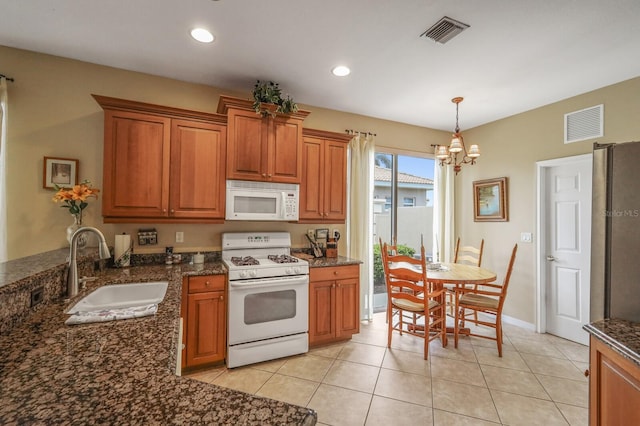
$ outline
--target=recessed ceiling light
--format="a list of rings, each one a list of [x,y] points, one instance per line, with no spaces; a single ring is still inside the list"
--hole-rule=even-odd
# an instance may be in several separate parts
[[[340,66],[337,66],[332,69],[332,73],[336,76],[342,77],[345,76],[349,75],[351,71],[348,67],[342,65],[338,65]]]
[[[196,40],[203,43],[209,43],[213,41],[214,40],[214,36],[207,30],[203,28],[196,28],[191,31],[191,36]]]

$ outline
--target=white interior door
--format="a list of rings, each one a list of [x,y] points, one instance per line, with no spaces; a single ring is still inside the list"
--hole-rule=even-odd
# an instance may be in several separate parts
[[[592,158],[581,156],[582,161],[570,161],[544,168],[544,216],[543,223],[544,243],[541,248],[541,272],[546,282],[544,286],[546,319],[546,332],[583,344],[588,344],[588,335],[582,328],[589,320],[590,276],[591,208],[592,171]]]

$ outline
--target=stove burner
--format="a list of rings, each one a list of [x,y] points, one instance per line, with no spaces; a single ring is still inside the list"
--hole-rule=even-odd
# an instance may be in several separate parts
[[[283,254],[281,255],[268,255],[268,259],[276,263],[295,263],[299,261],[298,258],[290,256],[290,255]]]
[[[231,261],[234,265],[238,266],[259,265],[259,261],[251,256],[247,256],[243,257],[231,257]]]

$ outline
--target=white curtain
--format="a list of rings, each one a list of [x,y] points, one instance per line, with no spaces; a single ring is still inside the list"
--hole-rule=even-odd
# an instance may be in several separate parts
[[[434,258],[434,262],[443,262],[445,263],[453,261],[453,256],[455,240],[454,193],[455,181],[455,173],[452,165],[441,166],[437,163],[435,167],[434,210],[433,226],[434,236],[434,244],[433,248]]]
[[[362,320],[372,320],[373,314],[373,215],[372,207],[373,191],[374,139],[372,135],[362,135],[358,133],[351,141],[349,145],[350,165],[349,197],[349,213],[347,225],[348,243],[348,256],[362,261],[360,283],[360,315]]]
[[[0,262],[7,261],[7,236],[6,205],[6,167],[7,145],[8,96],[7,95],[7,81],[5,77],[0,77]]]

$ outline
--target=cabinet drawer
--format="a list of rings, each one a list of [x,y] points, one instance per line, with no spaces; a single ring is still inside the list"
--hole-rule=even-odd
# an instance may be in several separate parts
[[[203,276],[189,277],[188,290],[189,293],[198,293],[221,290],[224,290],[225,286],[225,275],[213,275],[209,276]]]
[[[328,267],[310,268],[310,281],[314,282],[319,281],[327,281],[338,280],[348,278],[357,278],[359,275],[359,265],[346,265],[348,266]]]

